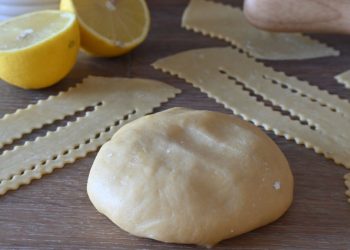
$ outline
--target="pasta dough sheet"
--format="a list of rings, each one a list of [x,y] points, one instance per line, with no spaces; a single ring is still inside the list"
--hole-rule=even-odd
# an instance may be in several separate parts
[[[204,0],[191,0],[182,17],[182,26],[187,29],[224,40],[245,51],[257,58],[271,60],[287,60],[306,59],[333,56],[339,56],[339,51],[325,45],[307,36],[301,34],[281,33],[275,33],[259,30],[254,27],[246,20],[242,11],[238,8],[231,7],[231,6]]]
[[[350,169],[350,132],[349,128],[350,120],[350,103],[315,87],[310,85],[305,81],[301,81],[294,77],[289,77],[282,73],[277,72],[233,49],[227,48],[198,49],[184,52],[154,62],[154,67],[184,79],[188,82],[199,88],[237,114],[250,121],[288,139],[294,139],[296,143],[304,145],[344,166]]]
[[[335,78],[339,83],[344,85],[346,88],[350,89],[350,70],[349,70],[347,71],[346,71],[336,76]]]
[[[71,115],[80,110],[86,110],[87,106],[91,108],[84,117],[80,117],[53,132],[48,132],[44,137],[39,137],[34,141],[29,141],[22,145],[3,153],[0,157],[0,195],[4,194],[9,190],[14,190],[23,184],[29,184],[32,179],[39,179],[44,174],[51,173],[53,169],[62,167],[66,164],[74,162],[78,158],[84,157],[89,152],[94,151],[105,142],[124,124],[151,112],[156,107],[179,93],[178,89],[157,81],[140,79],[89,77],[82,83],[56,96],[52,96],[34,105],[29,105],[27,108],[5,116],[0,120],[1,142],[4,145],[23,135],[30,132],[35,128],[39,128],[58,119],[63,119],[66,115]]]

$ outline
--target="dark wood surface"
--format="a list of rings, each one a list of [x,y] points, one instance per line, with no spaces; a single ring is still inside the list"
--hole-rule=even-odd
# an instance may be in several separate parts
[[[34,249],[189,249],[194,247],[162,243],[151,240],[134,237],[121,230],[96,211],[89,201],[86,192],[86,182],[90,167],[96,154],[91,152],[87,157],[65,167],[14,192],[10,192],[0,198],[0,249],[15,249],[19,248]],[[295,177],[295,197],[293,205],[284,217],[272,224],[238,237],[224,241],[215,248],[220,249],[350,249],[350,204],[346,202],[343,175],[348,171],[312,151],[269,133],[287,156]],[[191,86],[178,79],[155,70],[149,65],[159,58],[181,51],[195,48],[227,45],[226,43],[184,30],[180,28],[181,15],[187,3],[185,0],[149,0],[152,17],[152,29],[147,41],[129,55],[113,59],[95,59],[81,54],[78,63],[72,72],[60,83],[51,88],[38,91],[28,91],[19,89],[0,82],[0,116],[11,112],[65,89],[89,75],[141,77],[158,79],[182,89],[184,93],[157,110],[178,106],[219,111],[227,113],[231,112]],[[316,37],[341,51],[341,57],[337,57],[300,61],[269,62],[265,63],[276,69],[298,77],[349,100],[350,91],[335,82],[333,76],[350,68],[350,36],[321,35]],[[240,6],[241,1],[224,1]],[[333,121],[336,130],[337,121]]]

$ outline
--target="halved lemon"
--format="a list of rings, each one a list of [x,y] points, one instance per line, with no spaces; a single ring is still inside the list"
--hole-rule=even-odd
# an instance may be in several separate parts
[[[0,23],[0,32],[1,36],[0,43],[0,77],[9,83],[25,89],[37,89],[47,87],[56,83],[68,74],[76,62],[79,49],[79,27],[75,15],[69,12],[55,11],[40,11],[16,17]]]
[[[145,40],[149,31],[150,25],[150,14],[145,0],[61,0],[61,10],[72,11],[76,13],[80,25],[81,41],[82,48],[89,53],[96,56],[110,57],[122,55],[132,50]]]

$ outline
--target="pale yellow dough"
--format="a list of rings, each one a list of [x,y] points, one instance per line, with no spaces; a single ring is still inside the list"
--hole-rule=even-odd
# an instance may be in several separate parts
[[[250,121],[288,139],[293,139],[295,142],[322,154],[327,158],[333,159],[336,163],[341,164],[350,169],[350,132],[349,128],[350,120],[350,106],[349,102],[309,84],[305,81],[301,81],[294,77],[286,76],[283,72],[278,72],[231,48],[207,48],[182,52],[156,61],[153,66],[171,74],[176,75],[197,87],[237,114]],[[279,108],[283,113],[277,112]]]
[[[228,5],[204,0],[191,0],[182,17],[182,26],[187,29],[224,40],[245,51],[257,58],[271,60],[296,60],[332,56],[339,56],[340,52],[307,36],[296,33],[275,33],[258,30],[246,20],[242,11],[238,8],[234,8]]]
[[[20,185],[28,184],[34,179],[40,179],[42,175],[50,173],[56,168],[60,168],[68,163],[72,163],[77,159],[83,157],[88,153],[94,151],[100,146],[111,138],[114,133],[124,124],[150,112],[162,103],[181,91],[159,81],[144,79],[95,77],[90,76],[77,86],[59,94],[40,101],[34,105],[29,105],[26,109],[18,110],[12,114],[5,115],[0,121],[0,148],[36,128],[40,128],[46,124],[50,124],[57,120],[63,120],[67,116],[73,115],[78,111],[82,111],[88,107],[93,108],[83,116],[52,132],[48,132],[45,136],[39,137],[33,141],[27,141],[24,145],[18,146],[9,151],[5,151],[0,157],[0,195],[4,194],[9,190],[16,190]]]
[[[348,70],[336,76],[335,79],[339,82],[337,83],[343,84],[346,88],[350,89],[350,70]]]
[[[247,232],[272,222],[284,214],[291,204],[293,195],[293,177],[287,161],[277,145],[255,126],[232,116],[215,112],[190,110],[179,108],[175,108],[157,114],[146,116],[124,126],[113,136],[112,140],[103,145],[95,160],[90,172],[87,187],[89,198],[98,211],[105,215],[121,228],[134,235],[150,238],[165,242],[193,244],[211,246],[222,240]]]

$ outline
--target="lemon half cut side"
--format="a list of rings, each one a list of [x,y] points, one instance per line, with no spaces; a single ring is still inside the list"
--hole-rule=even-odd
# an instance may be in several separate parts
[[[150,15],[147,3],[143,0],[61,0],[60,9],[76,13],[80,27],[81,37],[81,45],[84,50],[90,54],[102,57],[110,57],[122,55],[132,50],[144,41],[148,34],[150,27]]]
[[[79,27],[76,17],[73,13],[51,10],[35,12],[13,18],[0,23],[0,31],[1,35],[0,44],[0,78],[13,85],[26,89],[38,89],[47,87],[56,83],[66,76],[71,70],[76,62],[80,44]]]

